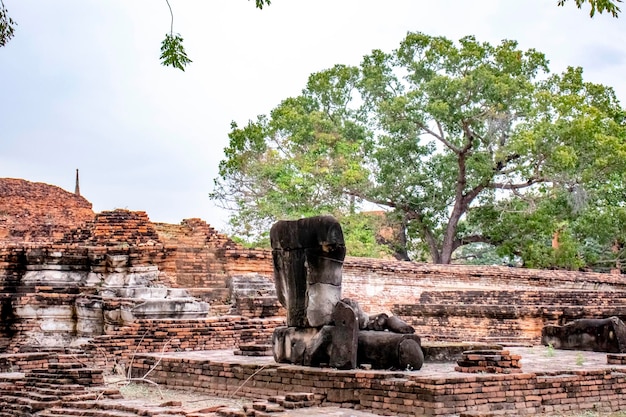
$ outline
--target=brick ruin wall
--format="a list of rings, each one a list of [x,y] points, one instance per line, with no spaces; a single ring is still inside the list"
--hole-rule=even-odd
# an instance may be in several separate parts
[[[81,196],[66,192],[58,187],[46,184],[29,182],[20,179],[0,178],[0,242],[12,242],[22,244],[26,242],[53,241],[63,238],[64,234],[73,227],[94,220],[94,214],[91,203]]]
[[[150,222],[147,213],[116,210],[94,214],[87,200],[51,186],[9,179],[0,180],[0,372],[46,369],[53,361],[76,361],[108,371],[125,372],[132,362],[135,375],[140,377],[160,360],[150,377],[158,383],[179,388],[199,389],[225,395],[237,394],[253,398],[264,398],[290,390],[326,395],[324,401],[396,415],[445,415],[473,410],[522,414],[590,409],[600,404],[608,411],[626,408],[626,376],[623,372],[582,370],[563,374],[474,375],[461,377],[410,376],[362,371],[342,371],[340,379],[323,369],[294,370],[287,366],[235,365],[186,358],[183,369],[179,358],[161,357],[156,353],[235,348],[244,343],[268,343],[275,327],[284,324],[284,315],[276,305],[277,301],[263,292],[233,300],[233,283],[244,287],[261,279],[273,282],[271,251],[243,248],[199,219],[187,219],[176,225]],[[562,324],[577,318],[597,318],[615,315],[626,320],[626,283],[625,276],[561,271],[542,271],[503,267],[449,266],[347,257],[343,271],[343,296],[356,299],[367,312],[396,314],[412,324],[424,341],[447,340],[537,344],[544,324]],[[189,289],[192,294],[211,303],[211,316],[191,319],[135,319],[129,322],[105,323],[102,334],[83,334],[81,321],[91,320],[76,307],[99,301],[98,286],[84,286],[66,277],[139,273],[157,270],[155,285]],[[56,334],[61,345],[47,346],[38,344],[37,335]],[[106,301],[104,309],[121,308],[128,300]],[[79,349],[69,345],[82,337],[86,339]]]
[[[354,298],[370,313],[385,312],[399,316],[413,325],[424,340],[538,343],[544,324],[561,324],[577,318],[618,316],[626,320],[626,294],[621,276],[553,271],[537,271],[495,267],[468,267],[413,264],[406,262],[347,258],[344,271],[344,296]],[[52,306],[69,306],[92,290],[64,285],[22,285],[18,279],[26,270],[87,269],[93,271],[106,270],[108,257],[123,254],[128,256],[128,268],[156,265],[161,271],[162,282],[179,285],[168,271],[176,271],[180,262],[174,245],[153,244],[141,246],[100,246],[82,247],[69,244],[43,246],[6,246],[0,249],[0,267],[4,290],[0,292],[4,328],[0,332],[0,345],[8,352],[24,351],[24,340],[13,336],[33,333],[46,324],[39,320],[20,320],[12,322],[11,315],[15,309],[36,306],[40,313]],[[262,297],[247,297],[240,301],[238,315],[221,320],[188,320],[175,326],[166,320],[145,320],[122,326],[107,326],[103,335],[92,340],[93,348],[104,353],[109,363],[121,360],[132,345],[135,349],[141,340],[139,352],[149,352],[155,349],[192,350],[223,347],[232,348],[240,343],[256,342],[267,343],[275,326],[284,323],[284,317],[259,318],[259,313],[267,300]],[[220,250],[226,255],[219,259],[219,250],[210,254],[220,260],[216,263],[203,262],[201,272],[188,272],[202,285],[196,290],[211,293],[211,284],[221,293],[228,290],[226,282],[230,277],[259,271],[270,280],[270,254],[264,251],[251,251],[236,248]],[[211,268],[221,271],[224,280],[201,282],[198,277]],[[77,334],[77,323],[67,326],[68,333]]]
[[[415,327],[418,333],[427,340],[439,340],[539,344],[543,326],[547,324],[563,324],[579,318],[606,318],[614,315],[626,320],[626,281],[622,275],[550,270],[538,270],[493,266],[439,265],[368,259],[348,258],[344,264],[343,295],[358,300],[365,310],[371,312],[385,312],[399,316]]]
[[[0,350],[19,351],[21,347],[14,335],[23,335],[46,326],[41,321],[13,319],[16,309],[29,308],[42,311],[51,306],[66,306],[93,290],[66,284],[25,284],[19,281],[28,270],[50,275],[63,271],[106,272],[111,259],[125,258],[125,269],[158,268],[158,285],[189,289],[192,294],[211,303],[214,316],[231,312],[231,280],[236,276],[261,275],[271,282],[273,273],[271,251],[243,248],[199,219],[187,219],[176,225],[151,222],[146,213],[117,210],[94,214],[89,203],[81,197],[53,187],[16,180],[0,180],[3,194],[0,200],[0,316]],[[408,262],[347,257],[343,271],[343,296],[358,300],[365,311],[372,313],[385,312],[398,315],[416,327],[419,334],[428,340],[511,341],[537,343],[543,324],[562,324],[575,318],[618,316],[626,320],[624,276],[578,272],[526,270],[517,268],[419,264]],[[237,303],[239,320],[252,319],[268,305],[267,297],[251,297]],[[223,346],[233,347],[231,335],[244,325],[235,320],[215,325],[225,336],[212,339],[225,341]],[[156,328],[167,323],[155,320],[152,328],[145,323],[146,345],[164,343],[156,335]],[[188,335],[200,332],[199,328],[191,325],[183,334],[194,341],[184,345],[183,349],[207,346],[205,339]],[[125,330],[109,326],[106,330],[124,346],[128,345]],[[271,319],[258,337],[263,341],[280,320]],[[79,333],[75,324],[68,324],[68,332]]]

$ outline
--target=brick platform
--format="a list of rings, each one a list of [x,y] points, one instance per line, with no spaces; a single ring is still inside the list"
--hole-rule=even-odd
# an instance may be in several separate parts
[[[232,395],[251,398],[267,398],[292,392],[307,392],[315,394],[323,404],[354,408],[384,415],[403,416],[450,416],[465,413],[476,416],[493,415],[531,415],[542,413],[591,410],[606,411],[618,411],[626,408],[626,366],[618,365],[606,366],[606,354],[591,352],[556,351],[554,358],[545,347],[531,348],[508,348],[513,355],[521,355],[523,365],[521,374],[468,374],[454,371],[454,363],[425,363],[421,371],[412,372],[357,370],[342,371],[277,364],[271,358],[234,356],[231,351],[216,351],[139,355],[135,360],[133,374],[140,376],[156,365],[150,378],[169,387],[227,396]],[[580,355],[584,355],[582,364],[578,365]]]

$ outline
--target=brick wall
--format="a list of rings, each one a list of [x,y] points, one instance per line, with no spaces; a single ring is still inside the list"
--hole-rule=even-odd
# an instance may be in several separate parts
[[[562,324],[577,318],[618,316],[626,320],[626,297],[623,290],[622,276],[558,271],[543,271],[501,267],[449,266],[354,258],[348,258],[345,263],[342,296],[356,299],[367,313],[387,312],[401,317],[413,325],[425,340],[455,340],[538,343],[544,324]],[[208,285],[211,298],[204,298],[215,305],[214,314],[227,313],[230,307],[219,308],[219,302],[228,302],[228,278],[233,275],[260,270],[262,275],[271,277],[271,255],[270,251],[205,247],[215,255],[214,261],[192,256],[173,245],[147,240],[155,231],[149,228],[141,229],[146,223],[146,215],[117,211],[116,215],[106,214],[102,219],[135,219],[125,224],[135,224],[135,231],[124,230],[125,236],[134,236],[145,244],[84,246],[77,244],[56,244],[6,245],[0,248],[0,298],[3,315],[22,306],[49,306],[57,304],[72,305],[80,289],[67,283],[27,288],[17,282],[25,271],[43,268],[105,272],[111,268],[111,257],[125,257],[125,269],[155,264],[162,272],[161,283],[179,285],[175,278],[186,275],[202,286],[194,288],[193,294],[202,297]],[[8,314],[0,333],[0,347],[13,352],[23,340],[16,338],[10,346],[10,332],[23,335],[35,331],[39,324],[33,321],[12,322]],[[282,314],[275,304],[260,297],[252,297],[238,302],[239,313],[247,317],[260,317]],[[101,239],[115,243],[115,228],[102,228]],[[211,274],[217,270],[221,276],[219,281],[212,281]],[[204,281],[199,280],[203,275],[210,276]],[[200,239],[192,234],[188,239]],[[510,289],[492,290],[497,287]]]
[[[274,330],[277,326],[284,325],[285,320],[281,317],[258,319],[249,319],[239,316],[221,316],[202,319],[177,319],[139,320],[124,326],[118,326],[107,329],[106,334],[92,339],[88,350],[96,357],[105,357],[109,363],[124,362],[127,366],[135,354],[142,353],[229,349],[234,351],[241,343],[271,343],[271,337]]]
[[[419,334],[427,340],[465,340],[489,342],[521,342],[539,344],[541,339],[541,331],[544,325],[549,324],[561,325],[579,318],[606,318],[614,315],[626,320],[626,291],[558,290],[486,290],[472,289],[470,290],[429,290],[423,291],[416,303],[396,303],[392,309],[393,313],[400,316],[414,326]]]
[[[450,369],[448,376],[431,376],[412,373],[355,370],[343,371],[267,363],[226,363],[205,358],[187,358],[183,361],[175,356],[161,355],[137,355],[133,368],[134,376],[142,376],[155,365],[150,379],[162,385],[226,396],[234,395],[252,398],[267,398],[289,392],[302,392],[313,393],[327,403],[373,410],[384,415],[405,416],[484,415],[489,412],[502,412],[506,415],[529,415],[587,410],[606,411],[618,411],[626,408],[626,373],[613,370],[587,370],[547,373],[491,374],[463,375]]]
[[[272,255],[270,250],[258,249],[250,249],[239,248],[232,250],[227,250],[222,253],[226,261],[228,275],[238,275],[256,273],[273,278],[273,268]]]
[[[0,372],[24,372],[35,369],[47,369],[49,361],[49,354],[39,352],[37,353],[5,354],[0,354]]]
[[[228,237],[218,232],[201,219],[186,219],[177,225],[158,223],[154,224],[161,240],[169,247],[176,248],[172,255],[174,262],[173,267],[164,271],[170,280],[169,284],[175,287],[198,288],[226,288],[227,276],[226,260],[222,254],[224,250],[231,249],[235,250],[240,247]]]
[[[537,288],[571,290],[575,289],[602,290],[626,290],[626,280],[623,275],[615,275],[569,271],[543,270],[490,266],[446,265],[424,264],[409,262],[360,258],[347,258],[344,264],[343,277],[343,296],[358,299],[368,311],[392,311],[393,305],[401,301],[406,304],[419,303],[422,292],[429,289],[444,290],[449,289],[453,290],[462,289],[466,290],[495,288],[520,290]]]

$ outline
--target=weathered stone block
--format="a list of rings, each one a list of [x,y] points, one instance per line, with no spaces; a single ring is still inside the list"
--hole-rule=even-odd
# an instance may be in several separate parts
[[[332,317],[334,324],[331,329],[331,336],[329,366],[340,369],[354,369],[357,365],[357,354],[359,323],[358,318],[353,308],[344,302],[338,302],[334,309]]]
[[[420,370],[423,364],[424,358],[420,343],[420,338],[414,334],[402,334],[385,331],[360,331],[358,335],[358,359],[359,365],[364,364],[369,364],[375,369],[399,369]]]
[[[318,327],[331,323],[334,305],[341,299],[341,271],[346,249],[340,224],[331,216],[319,216],[295,221],[280,221],[273,225],[270,231],[270,236],[273,253],[274,272],[277,297],[287,311],[287,325],[295,327]]]

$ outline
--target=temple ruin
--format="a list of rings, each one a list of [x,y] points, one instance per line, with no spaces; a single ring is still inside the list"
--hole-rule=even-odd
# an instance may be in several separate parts
[[[586,354],[593,365],[549,369],[526,363],[524,357],[540,347],[545,326],[562,326],[579,319],[626,318],[626,281],[623,275],[527,269],[494,266],[434,265],[393,260],[344,257],[342,265],[341,299],[353,299],[363,311],[397,317],[413,328],[419,337],[424,357],[423,369],[371,369],[357,365],[355,369],[313,368],[273,360],[271,342],[276,329],[288,325],[289,310],[280,303],[274,280],[275,261],[271,250],[243,248],[199,219],[187,219],[178,224],[153,223],[146,212],[116,210],[94,213],[87,199],[54,186],[17,179],[0,179],[0,416],[70,416],[86,409],[99,410],[102,417],[116,417],[112,404],[119,400],[119,391],[103,384],[103,376],[120,370],[138,377],[151,370],[150,379],[157,384],[215,395],[270,400],[281,409],[319,405],[349,407],[385,416],[489,416],[594,409],[608,411],[626,408],[626,356],[619,352]],[[221,416],[235,415],[268,416],[267,404],[244,410],[189,411],[174,405],[153,408],[151,415]],[[145,408],[127,406],[126,415],[148,415]],[[564,350],[559,358],[569,358]]]

